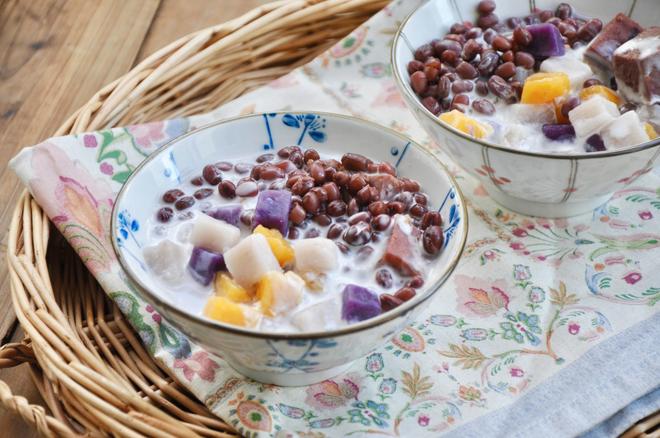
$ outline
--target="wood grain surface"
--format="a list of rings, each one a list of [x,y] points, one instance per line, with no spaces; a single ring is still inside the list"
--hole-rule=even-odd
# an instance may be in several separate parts
[[[16,201],[23,188],[19,181],[6,164],[21,148],[47,139],[65,119],[103,86],[130,70],[135,64],[159,48],[185,34],[226,21],[268,1],[264,0],[0,0],[0,338],[3,342],[20,341],[22,337],[12,310],[6,264],[7,230]],[[39,394],[31,379],[27,364],[12,369],[0,371],[0,378],[8,383],[14,392],[26,396],[30,403],[42,403]],[[24,438],[38,435],[17,417],[0,407],[0,436]]]

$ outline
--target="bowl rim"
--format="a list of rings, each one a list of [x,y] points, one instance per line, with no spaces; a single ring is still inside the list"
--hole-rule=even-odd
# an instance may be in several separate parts
[[[491,148],[504,152],[540,158],[546,158],[564,160],[572,160],[600,158],[629,154],[659,146],[660,142],[660,136],[632,147],[609,151],[573,153],[552,153],[527,151],[511,148],[475,138],[449,125],[442,121],[427,109],[400,76],[397,66],[397,50],[401,42],[405,43],[408,48],[415,52],[403,31],[412,17],[423,7],[437,0],[430,0],[415,7],[400,24],[394,35],[390,51],[390,65],[398,88],[408,99],[413,101],[415,105],[414,109],[418,109],[433,122],[442,128],[468,141],[473,142],[487,148]]]
[[[126,280],[135,287],[146,301],[150,301],[155,307],[164,309],[165,317],[169,313],[212,330],[255,338],[273,340],[307,340],[343,336],[369,329],[388,322],[406,313],[432,297],[441,287],[453,272],[462,256],[465,247],[469,229],[466,200],[456,180],[441,160],[428,149],[410,138],[390,128],[362,118],[329,112],[307,110],[297,111],[270,111],[266,114],[292,114],[296,115],[315,114],[327,117],[344,119],[359,125],[363,124],[397,137],[418,149],[438,165],[440,170],[446,175],[456,194],[463,220],[463,235],[460,241],[457,253],[452,257],[437,281],[425,288],[418,300],[414,299],[406,302],[394,309],[372,318],[334,330],[310,332],[268,332],[226,324],[184,311],[162,299],[139,280],[133,269],[120,250],[116,239],[119,208],[126,192],[131,183],[145,166],[171,149],[173,145],[188,137],[210,128],[248,118],[261,118],[265,112],[238,116],[220,120],[201,126],[166,143],[147,157],[135,168],[118,193],[113,204],[110,233],[113,249],[122,269],[126,272]]]

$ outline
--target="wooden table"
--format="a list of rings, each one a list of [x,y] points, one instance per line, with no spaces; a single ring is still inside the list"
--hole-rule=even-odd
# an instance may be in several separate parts
[[[103,86],[122,75],[151,53],[177,38],[193,31],[226,21],[269,0],[0,0],[0,337],[3,343],[23,339],[12,309],[5,257],[9,224],[14,207],[23,187],[6,164],[22,147],[37,143],[49,137],[64,120]],[[14,393],[26,396],[31,403],[42,403],[39,394],[29,377],[26,365],[0,372],[0,378],[9,383]],[[17,417],[0,408],[0,435],[8,437],[34,437],[37,433]]]

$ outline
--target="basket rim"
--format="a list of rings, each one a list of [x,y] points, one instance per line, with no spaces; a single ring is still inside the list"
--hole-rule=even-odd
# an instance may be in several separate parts
[[[372,328],[390,321],[411,310],[435,295],[450,276],[458,264],[465,247],[469,230],[469,223],[466,200],[456,180],[443,162],[428,149],[410,138],[390,128],[363,118],[330,112],[306,110],[273,111],[268,114],[305,114],[310,113],[345,119],[385,131],[416,147],[443,170],[456,191],[459,201],[465,229],[456,254],[452,257],[436,282],[429,286],[419,300],[410,300],[390,311],[373,318],[339,329],[302,333],[290,333],[266,332],[225,324],[182,311],[159,297],[138,279],[133,269],[123,256],[115,239],[111,239],[113,250],[122,268],[128,274],[127,279],[149,299],[171,312],[210,329],[259,339],[278,340],[305,340],[345,336]],[[113,206],[111,221],[111,236],[117,235],[117,211],[127,188],[143,167],[166,152],[177,142],[204,130],[220,125],[248,118],[261,117],[262,113],[257,113],[227,118],[212,122],[173,139],[143,160],[133,171],[118,193]]]

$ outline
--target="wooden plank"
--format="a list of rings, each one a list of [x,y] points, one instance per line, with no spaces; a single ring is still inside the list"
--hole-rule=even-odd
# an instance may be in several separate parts
[[[201,29],[228,21],[272,0],[162,0],[158,13],[146,38],[137,59],[141,60],[180,37]]]
[[[5,164],[22,147],[36,143],[50,136],[65,119],[104,85],[126,72],[133,64],[159,4],[159,0],[108,0],[104,1],[72,0],[39,0],[35,1],[5,0],[0,7],[0,164],[0,260],[0,309],[8,309],[0,314],[0,339],[5,339],[14,319],[11,309],[5,257],[9,222],[22,185]]]

